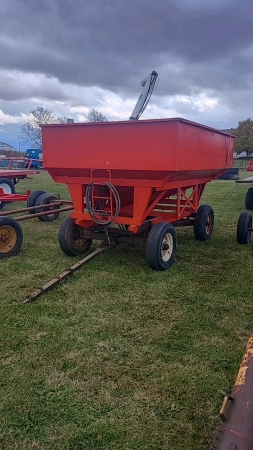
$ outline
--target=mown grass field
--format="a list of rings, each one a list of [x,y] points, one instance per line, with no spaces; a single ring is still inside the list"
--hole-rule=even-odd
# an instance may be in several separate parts
[[[219,412],[222,401],[220,390],[231,391],[253,323],[252,282],[252,246],[239,246],[235,237],[238,217],[244,209],[244,198],[248,186],[238,186],[232,181],[214,181],[207,186],[202,202],[213,205],[215,213],[215,229],[210,242],[198,242],[194,238],[192,229],[178,229],[178,249],[175,264],[167,272],[153,272],[145,262],[145,249],[120,246],[99,256],[70,278],[66,283],[46,294],[33,304],[21,304],[27,295],[81,258],[70,258],[63,254],[58,243],[58,230],[65,213],[57,222],[43,223],[37,219],[21,222],[24,233],[24,244],[18,257],[1,260],[0,369],[0,448],[4,450],[101,450],[195,450],[208,449],[213,439],[216,426],[220,423]],[[18,191],[42,189],[68,199],[67,186],[55,184],[43,170],[40,175],[18,184]]]

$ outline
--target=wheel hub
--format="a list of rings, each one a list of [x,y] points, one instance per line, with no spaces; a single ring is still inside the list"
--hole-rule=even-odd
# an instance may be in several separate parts
[[[7,253],[14,248],[17,242],[17,236],[15,231],[12,227],[8,226],[4,226],[0,228],[0,249],[2,253]]]
[[[162,243],[161,250],[161,254],[163,261],[168,261],[172,253],[173,247],[173,239],[171,234],[169,233],[167,233],[164,237]]]
[[[11,188],[7,183],[1,183],[0,186],[0,188],[2,188],[4,193],[6,194],[10,194],[12,193]]]
[[[82,247],[87,240],[82,235],[82,230],[77,226],[76,226],[74,231],[73,236],[74,245],[78,247]]]
[[[207,235],[211,230],[212,224],[212,218],[210,214],[207,216],[206,223],[206,231]]]

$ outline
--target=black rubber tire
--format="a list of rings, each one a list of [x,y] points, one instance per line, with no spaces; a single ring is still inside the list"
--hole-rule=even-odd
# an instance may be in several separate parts
[[[245,208],[249,210],[253,210],[253,188],[249,188],[246,193],[245,200]]]
[[[209,240],[211,236],[213,231],[214,223],[214,215],[213,208],[209,205],[202,205],[198,208],[194,221],[194,231],[195,239],[200,241],[204,241]]]
[[[47,193],[40,196],[39,196],[36,202],[36,206],[45,205],[49,205],[49,207],[47,208],[39,209],[38,212],[44,211],[49,211],[50,209],[50,204],[56,202],[58,199],[56,195],[52,194],[47,194]],[[38,218],[40,221],[47,222],[51,222],[58,219],[60,212],[56,212],[51,214],[43,216],[39,216]],[[61,207],[58,205],[54,207],[52,205],[51,209],[58,209]]]
[[[22,246],[23,240],[23,232],[21,227],[19,223],[15,220],[11,218],[5,217],[1,217],[0,220],[0,259],[15,256],[18,254]]]
[[[34,207],[39,196],[46,193],[44,190],[36,190],[32,192],[28,198],[27,203],[27,207]],[[31,214],[33,214],[37,211],[35,210],[30,210],[29,213]]]
[[[221,180],[233,180],[233,178],[234,174],[229,173],[225,173],[223,174],[218,178]]]
[[[221,180],[238,180],[239,178],[239,168],[232,168],[227,170],[218,178]]]
[[[146,254],[147,262],[150,268],[157,271],[162,271],[168,269],[173,263],[175,258],[177,245],[177,240],[176,233],[175,229],[172,224],[165,222],[160,222],[152,227],[149,233],[146,246]],[[168,248],[162,248],[167,244]],[[165,252],[169,250],[168,254]],[[164,241],[167,239],[167,242]]]
[[[252,232],[247,229],[252,228],[252,214],[247,211],[243,211],[245,212],[242,212],[239,218],[237,226],[237,242],[240,244],[249,244],[251,241],[252,236]]]
[[[1,189],[1,184],[4,185],[4,184],[9,186],[9,187],[11,191],[10,193],[13,194],[15,194],[15,186],[12,180],[11,180],[7,178],[0,178],[0,187]],[[7,202],[0,202],[0,210],[5,206],[3,205],[10,203],[10,202],[5,201]],[[4,193],[8,193],[6,192],[4,191]]]
[[[40,195],[37,199],[35,203],[36,208],[38,206],[42,206],[40,205],[44,203],[42,203],[44,198],[47,194],[48,193],[44,193]],[[35,210],[36,213],[40,213],[44,211],[44,209],[43,208],[39,209],[39,208]],[[44,217],[40,217],[39,220],[44,221]]]
[[[62,223],[59,232],[59,243],[62,250],[66,255],[71,256],[75,256],[83,254],[88,251],[92,243],[92,240],[84,240],[81,236],[81,228],[75,224],[75,220],[69,217],[67,217]]]

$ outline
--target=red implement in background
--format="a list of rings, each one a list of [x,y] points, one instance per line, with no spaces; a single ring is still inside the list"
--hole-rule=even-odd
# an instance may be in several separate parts
[[[251,161],[253,160],[249,161],[247,168],[247,171],[253,171],[253,161]]]
[[[15,186],[19,181],[19,180],[28,178],[29,175],[39,174],[40,172],[37,170],[32,170],[30,169],[32,162],[32,160],[25,158],[11,158],[0,158],[0,211],[6,203],[16,201],[27,201],[30,193],[30,189],[26,194],[16,194],[15,190]]]
[[[14,202],[18,201],[27,202],[28,199],[31,192],[29,189],[26,194],[8,194],[4,193],[4,191],[0,186],[0,205],[3,201],[3,203],[10,202]]]
[[[12,157],[8,158],[0,158],[0,178],[7,178],[12,180],[15,184],[18,180],[26,178],[30,175],[39,174],[39,171],[31,169],[32,164],[33,160],[29,158],[17,157]]]
[[[38,170],[20,169],[12,169],[14,170],[8,169],[2,169],[4,170],[0,170],[0,178],[8,178],[14,180],[18,180],[27,178],[30,175],[39,174],[39,172]]]

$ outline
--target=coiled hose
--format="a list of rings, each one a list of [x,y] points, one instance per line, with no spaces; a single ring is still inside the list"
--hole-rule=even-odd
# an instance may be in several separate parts
[[[110,220],[107,220],[109,213],[108,211],[95,207],[93,210],[91,198],[92,196],[92,191],[94,187],[94,183],[91,183],[87,186],[85,195],[86,199],[86,207],[90,215],[94,222],[100,225],[106,226],[110,224],[116,219],[119,214],[121,206],[120,197],[118,192],[114,185],[108,182],[104,182],[101,186],[107,186],[110,192],[111,191],[112,192],[114,200],[115,200],[115,212]],[[100,220],[98,217],[99,215],[101,218]]]

